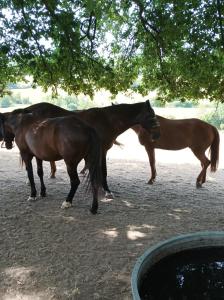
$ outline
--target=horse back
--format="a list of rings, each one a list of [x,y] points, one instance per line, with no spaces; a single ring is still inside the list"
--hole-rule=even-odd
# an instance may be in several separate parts
[[[41,120],[47,118],[52,118],[59,117],[68,116],[73,114],[73,112],[67,110],[53,104],[45,102],[40,102],[42,103],[33,104],[25,109],[31,112],[32,112],[35,117],[35,118],[39,118]]]
[[[80,121],[73,117],[58,117],[56,118],[50,118],[33,125],[27,130],[25,138],[29,148],[35,156],[41,159],[50,161],[55,160],[59,160],[63,158],[76,157],[78,160],[87,151],[88,145],[88,137],[89,127],[84,124]]]

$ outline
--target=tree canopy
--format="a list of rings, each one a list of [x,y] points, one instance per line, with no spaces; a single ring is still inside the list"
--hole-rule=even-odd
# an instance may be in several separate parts
[[[1,0],[0,5],[0,90],[2,94],[9,82],[15,82],[22,79],[27,75],[32,75],[34,85],[40,85],[46,89],[50,87],[55,91],[59,87],[70,93],[83,93],[93,95],[94,91],[101,88],[109,89],[112,94],[130,89],[146,94],[151,90],[157,89],[160,96],[167,100],[177,97],[181,99],[192,99],[207,98],[224,102],[224,2],[220,0],[201,0],[179,1],[152,0],[23,0]]]

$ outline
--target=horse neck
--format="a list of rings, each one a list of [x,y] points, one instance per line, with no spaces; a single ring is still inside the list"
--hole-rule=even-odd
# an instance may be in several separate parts
[[[110,121],[113,126],[117,136],[131,127],[139,123],[138,117],[142,111],[144,103],[137,103],[135,104],[124,104],[116,105],[105,108],[105,111],[108,112],[108,117]]]
[[[33,120],[30,116],[30,118],[27,116],[23,117],[20,115],[15,115],[14,118],[12,116],[10,120],[7,120],[7,125],[10,129],[14,135],[15,135],[17,131],[21,131],[21,128],[25,128],[27,129],[33,122]]]

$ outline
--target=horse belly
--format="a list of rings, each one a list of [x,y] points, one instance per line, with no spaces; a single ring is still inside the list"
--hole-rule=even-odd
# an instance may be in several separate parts
[[[31,133],[27,134],[26,139],[28,145],[30,150],[34,155],[35,156],[42,160],[50,161],[54,161],[62,159],[54,143],[50,133],[46,135],[44,132],[38,132],[40,133],[34,135]]]
[[[163,132],[162,131],[160,138],[157,140],[153,142],[154,149],[155,148],[166,150],[180,150],[189,147],[189,144],[190,142],[186,134],[185,136],[183,133],[176,130],[176,132],[170,132],[169,134],[168,130]]]
[[[62,158],[57,151],[56,151],[47,145],[42,145],[44,146],[39,147],[41,146],[34,147],[36,146],[30,146],[30,149],[35,156],[42,160],[49,161],[56,161],[62,159]]]

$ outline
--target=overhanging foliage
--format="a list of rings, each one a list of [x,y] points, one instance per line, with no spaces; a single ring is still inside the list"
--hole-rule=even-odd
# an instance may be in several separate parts
[[[0,64],[1,68],[0,83],[0,93],[6,88],[8,82],[14,82],[21,79],[26,75],[33,75],[33,85],[40,85],[46,89],[51,87],[55,93],[58,87],[62,88],[68,92],[77,94],[81,92],[92,95],[96,89],[105,88],[115,94],[119,91],[124,91],[131,88],[145,94],[154,89],[158,89],[160,96],[167,100],[177,97],[183,99],[192,98],[196,99],[205,97],[214,100],[224,101],[224,2],[219,0],[166,1],[134,0],[86,0],[82,1],[74,0],[3,0],[0,4]]]

